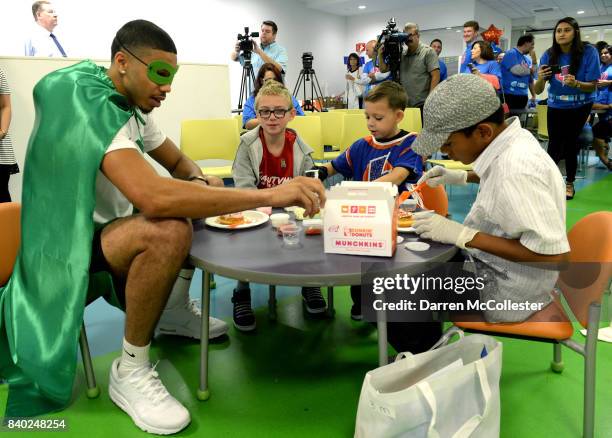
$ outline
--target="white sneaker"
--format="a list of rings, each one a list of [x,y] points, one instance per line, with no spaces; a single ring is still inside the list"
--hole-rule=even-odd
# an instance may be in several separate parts
[[[194,338],[199,340],[201,336],[201,311],[198,305],[198,300],[190,300],[185,303],[172,308],[168,308],[164,309],[157,327],[158,333]],[[229,329],[228,324],[221,320],[209,316],[209,339],[213,339],[221,336],[227,333]]]
[[[176,433],[185,428],[190,422],[190,414],[183,405],[170,395],[159,378],[154,366],[149,366],[138,369],[123,378],[119,378],[118,369],[120,358],[116,358],[112,363],[109,382],[109,395],[112,401],[129,415],[137,426],[145,432],[163,435]]]

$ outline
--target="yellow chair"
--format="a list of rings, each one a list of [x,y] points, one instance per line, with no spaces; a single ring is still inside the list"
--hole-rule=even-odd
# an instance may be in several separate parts
[[[358,109],[348,109],[345,111],[349,114],[362,114],[363,116],[364,110],[362,109],[357,108]]]
[[[181,123],[181,131],[180,148],[186,156],[195,161],[204,160],[224,160],[231,161],[227,165],[208,167],[201,167],[203,174],[212,175],[222,178],[232,178],[232,163],[235,158],[240,139],[238,128],[238,123],[236,118],[229,118],[227,119],[218,119],[186,120]]]
[[[343,120],[342,136],[340,144],[340,153],[332,152],[338,154],[343,152],[356,141],[362,138],[371,135],[367,128],[366,120],[363,114],[345,114]]]
[[[313,149],[312,159],[316,160],[323,160],[324,156],[324,151],[321,128],[321,119],[318,117],[314,117],[295,117],[292,121],[288,123],[287,127],[295,130],[301,139]]]
[[[537,116],[538,122],[537,130],[538,138],[541,140],[548,140],[547,119],[547,105],[536,105]]]
[[[243,127],[243,118],[242,114],[235,114],[233,117],[237,122],[238,129],[239,133],[240,134],[246,131],[248,131],[244,128]]]
[[[332,111],[328,112],[323,112],[319,115],[321,122],[322,141],[324,145],[329,145],[335,150],[328,152],[324,152],[324,160],[330,160],[336,157],[340,153],[338,152],[342,140],[343,126],[343,121],[346,114],[345,112]]]
[[[403,120],[399,123],[399,127],[404,130],[408,132],[414,132],[419,133],[422,129],[422,124],[420,110],[417,108],[406,108],[404,111],[404,116]]]
[[[334,112],[347,113],[349,110],[345,108],[344,108],[335,108],[333,109],[330,110]]]

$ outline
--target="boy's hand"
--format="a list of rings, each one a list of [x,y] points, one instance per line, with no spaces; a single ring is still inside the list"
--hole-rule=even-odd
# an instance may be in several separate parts
[[[268,205],[275,207],[285,207],[295,205],[305,208],[304,216],[314,216],[325,204],[326,198],[325,189],[320,180],[306,177],[297,177],[287,183],[268,189],[271,195],[271,201]]]
[[[441,166],[435,166],[424,174],[418,181],[417,184],[427,180],[427,185],[433,188],[442,185],[467,185],[467,180],[468,172],[463,170],[455,170],[447,169]]]
[[[466,244],[470,242],[479,231],[475,230],[437,214],[433,214],[429,211],[413,213],[414,221],[413,226],[415,230],[421,237],[448,244],[453,244],[462,249],[466,248]]]

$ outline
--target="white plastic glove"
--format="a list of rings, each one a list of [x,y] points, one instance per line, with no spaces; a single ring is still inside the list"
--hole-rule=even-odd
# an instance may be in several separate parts
[[[413,226],[416,232],[422,237],[435,241],[448,244],[453,244],[462,249],[466,249],[465,245],[472,240],[479,231],[470,228],[459,223],[448,219],[442,216],[428,211],[423,212],[418,212],[413,215],[414,219]]]
[[[461,170],[455,170],[447,169],[441,166],[436,166],[424,173],[417,183],[427,181],[427,185],[431,187],[436,187],[440,185],[467,185],[467,171]]]

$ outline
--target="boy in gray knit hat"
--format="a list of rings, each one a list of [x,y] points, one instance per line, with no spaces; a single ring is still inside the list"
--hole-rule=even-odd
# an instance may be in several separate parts
[[[457,245],[476,262],[477,271],[491,273],[494,278],[481,293],[481,300],[507,301],[520,305],[518,310],[488,310],[484,312],[486,319],[492,322],[509,321],[523,321],[551,302],[550,294],[558,276],[557,272],[535,267],[535,263],[557,264],[568,261],[570,250],[565,231],[565,193],[563,179],[557,167],[533,136],[521,127],[518,118],[514,117],[504,120],[504,113],[493,87],[486,81],[474,75],[460,74],[451,77],[435,88],[426,101],[424,107],[424,128],[414,144],[414,150],[422,156],[428,156],[439,149],[451,158],[473,166],[473,171],[453,170],[438,166],[427,171],[419,181],[426,181],[430,187],[451,184],[464,185],[469,182],[481,184],[476,199],[463,224],[429,212],[415,214],[414,228],[421,236],[435,241]]]

